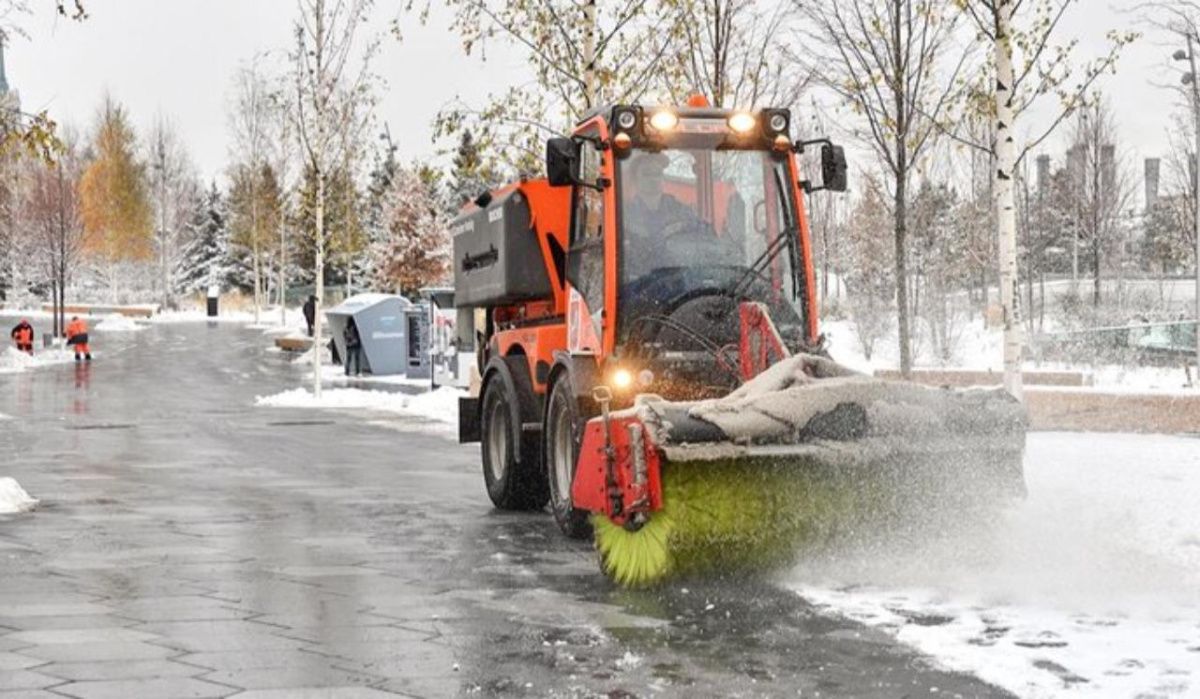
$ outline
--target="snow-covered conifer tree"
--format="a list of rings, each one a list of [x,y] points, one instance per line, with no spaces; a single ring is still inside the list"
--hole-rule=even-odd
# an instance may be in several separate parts
[[[211,283],[227,287],[235,284],[235,274],[229,252],[228,208],[224,197],[214,183],[204,195],[198,198],[195,210],[189,223],[189,239],[182,251],[179,264],[174,276],[178,292],[186,294],[204,292]]]
[[[446,219],[432,184],[423,179],[414,168],[401,168],[396,173],[382,199],[382,210],[385,236],[382,241],[371,246],[372,267],[375,271],[375,286],[408,294],[414,294],[422,287],[445,282],[449,270],[450,242]]]

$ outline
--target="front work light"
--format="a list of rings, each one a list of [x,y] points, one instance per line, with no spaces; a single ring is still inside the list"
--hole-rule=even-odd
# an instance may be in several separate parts
[[[611,378],[613,387],[619,390],[624,390],[631,386],[633,382],[633,375],[627,370],[622,368],[614,371]]]
[[[674,129],[678,123],[678,117],[675,113],[664,110],[653,114],[650,119],[650,124],[656,131],[670,131]]]
[[[637,121],[637,116],[633,111],[625,110],[619,113],[617,117],[617,124],[619,128],[626,130],[633,129]]]
[[[729,127],[734,131],[740,134],[744,134],[753,130],[756,125],[756,120],[752,115],[744,112],[739,112],[730,116],[728,120]]]
[[[769,120],[769,126],[772,131],[777,132],[784,132],[788,126],[787,119],[782,113],[774,113]]]

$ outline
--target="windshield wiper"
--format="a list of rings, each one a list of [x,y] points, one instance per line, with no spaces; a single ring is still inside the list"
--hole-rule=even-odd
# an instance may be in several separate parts
[[[769,244],[767,248],[745,271],[735,284],[729,290],[729,295],[736,300],[743,292],[745,287],[752,281],[754,277],[759,276],[778,255],[788,243],[788,238],[792,233],[791,228],[782,232]]]

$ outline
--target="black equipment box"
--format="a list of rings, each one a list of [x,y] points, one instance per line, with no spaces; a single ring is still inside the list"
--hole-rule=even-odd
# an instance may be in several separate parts
[[[482,202],[482,206],[452,221],[455,304],[460,307],[494,306],[552,297],[552,290],[536,233],[532,227],[528,200],[518,188],[488,201]]]

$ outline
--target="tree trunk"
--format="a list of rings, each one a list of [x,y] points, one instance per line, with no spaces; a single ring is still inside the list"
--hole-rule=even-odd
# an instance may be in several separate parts
[[[59,303],[58,307],[59,329],[59,337],[65,336],[65,288],[67,284],[67,266],[65,256],[61,264],[59,291]]]
[[[595,62],[597,12],[596,0],[585,0],[584,13],[584,38],[583,53],[584,67],[585,111],[595,105],[596,95],[596,85]]]
[[[317,188],[315,207],[315,301],[313,347],[314,397],[320,400],[322,385],[322,355],[325,350],[323,340],[322,307],[324,294],[325,214],[325,200],[326,196],[324,174],[318,168],[315,175]]]
[[[999,264],[999,286],[1004,338],[1003,345],[1004,387],[1016,398],[1023,401],[1023,391],[1021,371],[1022,330],[1017,299],[1018,276],[1017,271],[1016,216],[1013,179],[1016,163],[1016,151],[1014,139],[1015,115],[1012,104],[1014,76],[1011,41],[1011,17],[1014,0],[996,0],[995,53],[997,83],[995,91],[997,166],[995,177]]]
[[[286,266],[287,262],[286,247],[286,226],[280,223],[280,262],[278,272],[279,304],[280,306],[280,325],[286,325]]]
[[[894,232],[895,264],[898,316],[898,332],[901,376],[905,378],[910,378],[912,365],[908,289],[908,276],[906,256],[906,192],[907,162],[903,144],[900,144],[898,155],[898,166],[895,178],[895,190],[894,207],[895,211]]]
[[[170,278],[168,260],[168,249],[169,239],[167,227],[166,194],[166,169],[165,158],[160,163],[160,206],[161,268],[162,302],[164,308],[169,308],[171,299]]]

